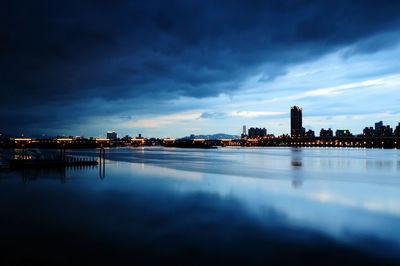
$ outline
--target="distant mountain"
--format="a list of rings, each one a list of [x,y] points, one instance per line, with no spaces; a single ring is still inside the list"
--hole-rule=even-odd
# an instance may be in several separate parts
[[[236,135],[232,135],[223,133],[215,133],[217,134],[203,135],[195,135],[195,139],[240,139],[240,136]],[[190,139],[190,136],[184,136],[186,137],[182,137],[181,139]]]

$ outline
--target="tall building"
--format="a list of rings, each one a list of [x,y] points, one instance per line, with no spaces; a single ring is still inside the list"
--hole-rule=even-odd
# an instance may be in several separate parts
[[[293,106],[292,108],[291,106],[291,136],[294,137],[299,137],[303,135],[302,118],[302,108],[301,108],[297,106]]]
[[[117,133],[114,131],[108,131],[107,134],[107,139],[116,140],[117,138]]]
[[[378,135],[381,130],[383,126],[383,122],[382,121],[378,121],[380,122],[375,123],[375,131]]]
[[[243,133],[241,135],[242,140],[243,138],[247,138],[247,136],[246,125],[243,125]]]

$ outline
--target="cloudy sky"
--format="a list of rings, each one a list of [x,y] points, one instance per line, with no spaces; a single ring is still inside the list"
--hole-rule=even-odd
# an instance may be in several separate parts
[[[295,105],[303,106],[303,125],[319,132],[320,128],[349,129],[354,133],[360,133],[362,128],[380,120],[394,127],[400,120],[400,1],[195,1],[107,1],[22,1],[3,2],[0,12],[0,132],[11,134],[85,135],[90,136],[104,135],[106,130],[116,130],[119,135],[136,135],[140,133],[150,137],[178,137],[190,134],[217,133],[240,134],[243,125],[267,128],[268,133],[280,134],[289,132],[289,107]]]

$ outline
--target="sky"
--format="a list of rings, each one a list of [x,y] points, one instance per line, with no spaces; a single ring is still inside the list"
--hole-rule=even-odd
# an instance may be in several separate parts
[[[303,108],[303,127],[316,131],[318,136],[320,128],[348,129],[355,134],[361,133],[363,128],[381,120],[394,128],[400,121],[400,1],[256,1],[189,1],[149,1],[26,1],[22,0],[3,3],[0,12],[0,133],[12,135],[67,135],[104,136],[107,130],[116,130],[119,136],[141,134],[147,137],[182,137],[191,134],[211,134],[215,133],[240,134],[243,126],[267,128],[268,133],[278,135],[290,132],[290,106],[297,105]]]

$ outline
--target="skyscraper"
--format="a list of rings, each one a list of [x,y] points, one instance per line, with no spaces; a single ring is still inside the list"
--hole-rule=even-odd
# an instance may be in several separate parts
[[[302,136],[303,131],[302,122],[302,108],[301,108],[297,106],[293,106],[292,108],[291,106],[291,136],[294,137],[298,137]]]

